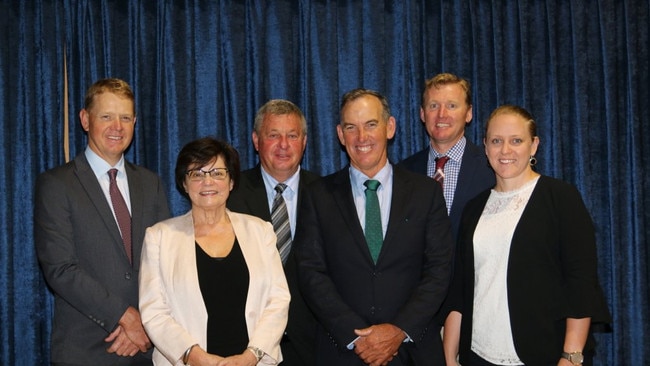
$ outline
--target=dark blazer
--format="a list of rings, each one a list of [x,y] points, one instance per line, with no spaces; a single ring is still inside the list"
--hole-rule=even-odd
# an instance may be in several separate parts
[[[55,307],[51,343],[51,362],[80,365],[118,365],[151,364],[150,354],[133,357],[120,357],[105,351],[111,345],[103,341],[114,329],[129,305],[138,310],[138,281],[140,258],[145,229],[159,221],[169,217],[169,209],[162,182],[159,177],[147,169],[125,162],[125,168],[128,179],[132,214],[133,266],[129,263],[112,209],[103,192],[83,152],[69,163],[45,172],[39,176],[36,183],[34,221],[35,241],[38,258],[46,280],[55,295]]]
[[[298,251],[301,289],[307,303],[311,307],[320,323],[316,355],[318,365],[364,365],[361,359],[345,347],[357,337],[352,330],[383,323],[392,323],[412,337],[413,343],[403,343],[399,350],[399,355],[388,365],[432,365],[443,364],[442,348],[439,328],[432,319],[445,297],[450,279],[453,242],[441,188],[435,181],[394,165],[391,210],[387,231],[377,264],[373,263],[354,204],[348,168],[344,169],[310,185],[307,197],[302,201],[300,221],[295,241]]]
[[[453,202],[449,214],[452,225],[452,231],[455,236],[458,232],[458,229],[463,209],[467,202],[481,192],[495,186],[495,175],[493,171],[489,166],[483,149],[466,139],[466,145],[463,155]],[[409,170],[422,174],[427,175],[427,166],[430,147],[428,147],[403,160],[399,164]]]
[[[516,351],[522,361],[527,365],[545,365],[557,362],[563,349],[567,317],[577,318],[592,317],[593,323],[610,322],[610,316],[598,280],[594,225],[578,191],[571,185],[549,177],[541,176],[517,225],[512,239],[508,262],[507,285],[511,327]],[[490,193],[488,189],[468,203],[462,218],[454,280],[449,296],[454,308],[463,314],[461,328],[460,361],[466,360],[470,352],[473,308],[474,272],[473,235]],[[592,352],[594,345],[591,335],[585,348],[586,353]]]
[[[299,290],[294,245],[291,250],[284,268],[291,295],[291,300],[286,334],[281,345],[284,360],[280,365],[287,366],[307,366],[315,364],[314,350],[316,327],[316,321],[313,314],[306,305]],[[229,195],[227,206],[232,211],[254,215],[271,223],[271,216],[260,165],[255,167],[242,172],[238,188]],[[305,195],[306,186],[321,177],[301,168],[298,191],[297,216],[300,217],[301,213],[300,203]]]

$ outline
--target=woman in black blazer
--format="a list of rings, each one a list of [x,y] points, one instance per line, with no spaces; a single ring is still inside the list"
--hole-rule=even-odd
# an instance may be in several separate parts
[[[456,365],[456,355],[460,353],[460,361],[463,366],[484,365],[521,365],[566,366],[591,364],[594,346],[589,331],[592,322],[610,322],[610,316],[598,281],[595,236],[593,223],[577,189],[571,185],[539,174],[532,169],[539,141],[535,124],[529,112],[517,106],[505,105],[496,109],[488,119],[484,143],[489,162],[496,174],[497,182],[494,188],[484,192],[468,203],[462,216],[458,241],[457,263],[447,306],[452,312],[445,325],[445,348],[448,365]]]

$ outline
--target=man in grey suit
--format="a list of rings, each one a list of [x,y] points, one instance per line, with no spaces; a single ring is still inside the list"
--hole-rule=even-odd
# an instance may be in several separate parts
[[[250,214],[272,223],[271,210],[277,193],[275,188],[279,183],[287,186],[281,194],[286,203],[292,236],[296,229],[296,222],[299,215],[299,205],[308,184],[318,179],[318,175],[301,168],[300,164],[307,142],[307,122],[302,112],[293,102],[278,99],[268,101],[257,112],[252,136],[253,144],[259,155],[260,163],[256,167],[242,172],[238,188],[231,193],[227,203],[228,208],[233,211]],[[290,247],[287,256],[282,259],[291,297],[288,321],[284,336],[281,342],[281,348],[284,360],[281,366],[309,366],[314,364],[314,347],[316,328],[315,318],[305,304],[299,291],[297,280],[297,271],[293,247]]]
[[[452,74],[441,73],[426,81],[422,97],[420,109],[420,117],[425,126],[430,142],[429,146],[402,161],[400,165],[412,171],[433,177],[436,173],[436,159],[443,157],[449,157],[442,171],[444,176],[443,185],[444,195],[448,211],[452,224],[452,234],[456,237],[462,212],[466,203],[481,192],[495,185],[495,176],[486,159],[484,150],[465,138],[465,126],[472,120],[472,101],[470,85],[468,81]]]
[[[145,228],[169,217],[169,208],[161,179],[153,172],[125,161],[123,154],[132,141],[136,119],[133,92],[127,83],[118,79],[102,79],[93,84],[86,93],[84,109],[80,112],[81,125],[88,135],[88,145],[85,151],[66,164],[42,173],[36,182],[34,221],[36,250],[45,279],[56,297],[51,342],[51,362],[55,365],[151,365],[150,342],[143,328],[138,310],[138,278],[140,257]],[[111,197],[123,197],[122,203],[113,203]],[[120,193],[110,192],[116,185]]]
[[[316,365],[358,366],[367,365],[416,366],[443,365],[444,361],[439,329],[432,319],[445,298],[450,279],[453,244],[449,221],[441,188],[435,181],[391,164],[387,156],[388,140],[395,136],[396,124],[385,98],[372,90],[356,89],[345,94],[341,104],[341,119],[337,127],[338,140],[344,145],[350,159],[350,166],[311,184],[301,206],[296,243],[301,289],[307,303],[314,311],[320,325],[317,335]]]

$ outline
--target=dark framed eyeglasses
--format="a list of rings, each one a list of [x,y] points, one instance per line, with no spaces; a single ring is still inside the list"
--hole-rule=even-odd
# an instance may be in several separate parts
[[[225,180],[228,175],[228,168],[214,168],[208,171],[198,168],[200,169],[192,169],[187,171],[186,174],[191,181],[204,181],[208,177],[217,180]]]

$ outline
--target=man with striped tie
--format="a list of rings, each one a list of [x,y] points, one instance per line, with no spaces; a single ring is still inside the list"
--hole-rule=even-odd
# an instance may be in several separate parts
[[[283,264],[291,295],[288,323],[281,344],[281,348],[284,360],[280,365],[287,366],[307,366],[315,364],[313,357],[316,327],[315,318],[304,302],[298,289],[297,270],[292,247],[292,239],[295,232],[299,203],[308,184],[318,179],[318,175],[302,169],[300,165],[307,141],[307,122],[302,112],[293,102],[277,99],[268,101],[257,111],[252,138],[254,146],[259,155],[260,163],[253,168],[242,172],[239,187],[231,193],[227,205],[230,210],[254,215],[272,223],[277,236],[277,244]]]

